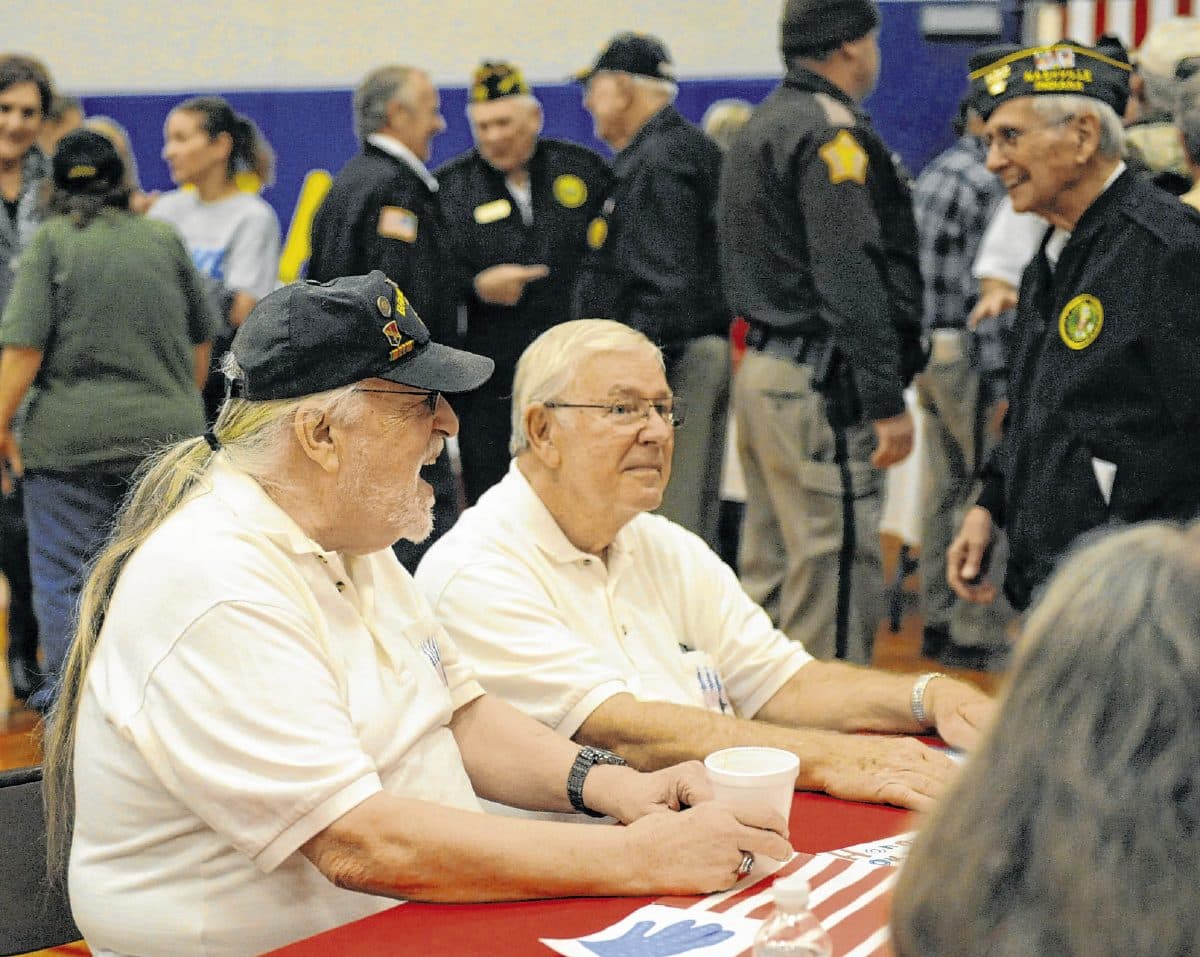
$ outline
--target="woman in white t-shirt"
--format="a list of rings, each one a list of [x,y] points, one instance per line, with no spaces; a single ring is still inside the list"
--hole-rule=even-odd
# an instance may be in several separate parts
[[[205,277],[214,307],[227,322],[223,335],[214,345],[214,369],[237,328],[257,301],[277,286],[281,237],[278,217],[254,188],[244,188],[246,177],[256,178],[258,189],[271,183],[274,161],[273,152],[252,121],[236,113],[221,97],[198,97],[184,101],[171,111],[164,126],[164,155],[174,182],[182,188],[163,195],[151,208],[148,215],[171,223],[179,232],[200,274]],[[224,391],[221,376],[212,375],[204,393],[210,418]]]

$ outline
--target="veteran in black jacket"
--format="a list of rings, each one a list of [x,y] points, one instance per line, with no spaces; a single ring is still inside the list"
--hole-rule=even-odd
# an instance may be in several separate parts
[[[441,259],[437,226],[436,179],[425,167],[433,137],[445,129],[438,94],[427,73],[408,66],[385,66],[372,71],[354,92],[355,127],[363,149],[340,170],[314,218],[307,277],[323,282],[342,276],[368,274],[373,268],[383,271],[415,303],[436,337],[445,342],[446,306],[439,266]]]
[[[436,341],[448,341],[452,335],[454,314],[443,271],[439,234],[436,180],[424,165],[429,159],[432,139],[445,129],[438,92],[426,72],[405,65],[388,65],[371,71],[354,92],[354,121],[363,149],[341,169],[313,219],[308,279],[324,282],[343,276],[364,275],[378,268],[396,283],[417,308]],[[437,462],[423,472],[435,490],[435,532],[422,544],[402,540],[393,547],[404,566],[412,572],[429,544],[454,523],[458,513],[458,490],[448,454],[444,449]]]
[[[974,601],[990,601],[996,591],[983,566],[997,525],[1005,528],[1011,548],[1003,588],[1015,607],[1024,609],[1063,553],[1081,534],[1103,525],[1157,519],[1190,520],[1200,512],[1200,216],[1127,169],[1121,158],[1122,128],[1114,107],[1128,82],[1128,65],[1088,48],[1065,43],[1018,51],[971,74],[973,83],[988,94],[988,164],[1006,186],[1016,210],[1036,212],[1051,223],[1041,248],[1022,276],[1006,437],[985,470],[983,490],[948,552],[948,578],[958,594]]]
[[[588,251],[581,267],[574,312],[577,317],[614,319],[638,329],[663,348],[669,385],[687,410],[687,425],[675,435],[673,476],[665,491],[660,512],[717,546],[720,468],[723,459],[731,373],[728,339],[731,314],[720,291],[715,218],[721,159],[720,147],[671,106],[676,90],[670,57],[662,43],[649,35],[625,33],[615,36],[593,65],[577,77],[586,87],[584,105],[593,115],[597,135],[616,151],[613,185],[587,231]]]
[[[496,361],[496,372],[486,385],[455,400],[462,426],[458,437],[468,504],[501,479],[508,470],[512,384],[517,358],[542,331],[571,318],[571,299],[585,245],[587,225],[597,214],[611,178],[607,162],[590,148],[540,137],[543,110],[517,67],[505,62],[484,62],[475,72],[467,109],[476,147],[438,168],[440,218],[448,281],[454,303],[464,310],[463,345]]]

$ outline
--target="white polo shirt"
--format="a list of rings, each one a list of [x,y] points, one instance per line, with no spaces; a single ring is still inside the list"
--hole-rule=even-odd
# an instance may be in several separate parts
[[[700,538],[660,516],[641,514],[620,531],[609,550],[608,565],[573,546],[514,463],[504,480],[484,494],[428,552],[419,566],[416,581],[484,687],[570,737],[600,703],[623,691],[645,701],[666,701],[751,717],[812,657],[772,626],[767,615],[745,595],[733,573]]]
[[[68,882],[74,915],[94,953],[223,955],[254,954],[389,907],[392,900],[335,888],[297,849],[325,827],[379,790],[476,811],[479,807],[447,723],[455,709],[483,693],[390,549],[357,558],[322,551],[252,480],[217,457],[202,491],[179,508],[130,559],[118,582],[88,674],[79,716],[75,758],[76,819]]]

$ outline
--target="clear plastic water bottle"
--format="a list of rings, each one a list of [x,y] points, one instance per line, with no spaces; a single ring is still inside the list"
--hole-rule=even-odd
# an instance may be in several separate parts
[[[775,913],[763,923],[755,937],[753,949],[754,957],[833,957],[833,947],[831,938],[808,907],[810,887],[806,879],[799,874],[792,874],[777,880],[771,889],[775,904]]]

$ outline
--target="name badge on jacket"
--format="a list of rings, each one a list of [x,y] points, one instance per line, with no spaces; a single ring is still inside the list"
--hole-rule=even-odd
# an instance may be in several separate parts
[[[478,205],[473,212],[474,219],[477,224],[484,225],[499,221],[510,216],[512,212],[512,203],[507,199],[502,198]]]

